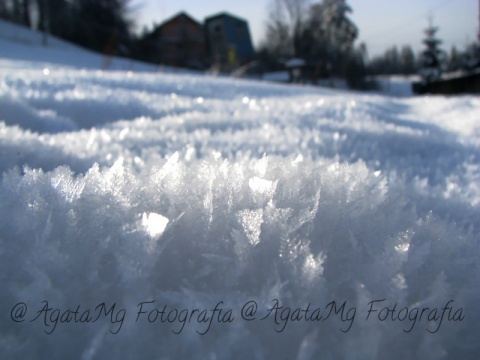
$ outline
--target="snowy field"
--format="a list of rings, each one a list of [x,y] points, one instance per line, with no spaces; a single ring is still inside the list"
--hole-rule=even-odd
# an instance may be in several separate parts
[[[103,58],[71,46],[41,47],[39,35],[25,33],[20,39],[5,35],[10,26],[0,22],[0,162],[1,173],[0,198],[0,359],[478,359],[480,352],[480,97],[394,97],[183,74],[161,73],[155,68],[114,58],[112,71],[99,71]]]

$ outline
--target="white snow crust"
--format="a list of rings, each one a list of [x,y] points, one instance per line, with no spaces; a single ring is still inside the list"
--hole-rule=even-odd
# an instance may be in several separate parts
[[[475,96],[402,98],[193,75],[121,70],[96,71],[90,54],[78,49],[43,48],[0,38],[0,44],[10,56],[0,56],[0,274],[2,287],[0,333],[1,359],[142,359],[476,359],[480,351],[480,273],[478,260],[480,253],[480,99]],[[211,309],[221,301],[223,309],[232,309],[234,321],[205,323],[151,322],[144,313],[137,320],[138,304],[155,300],[144,308]],[[377,310],[398,303],[396,311],[438,307],[439,314],[450,299],[453,310],[463,309],[463,321],[444,320],[379,320],[377,311],[366,320],[370,302],[383,299]],[[123,325],[101,318],[96,322],[54,322],[53,310],[44,320],[43,300],[53,309],[91,309],[104,302],[127,311]],[[346,301],[345,309],[324,321],[285,321],[268,312],[276,302],[285,308],[321,308],[325,317],[327,304],[336,301],[337,310]],[[11,309],[21,301],[29,306],[25,322],[12,322]],[[242,306],[251,300],[259,306],[256,320],[241,319]],[[57,63],[59,50],[74,62]],[[347,321],[347,309],[357,309],[353,323]]]

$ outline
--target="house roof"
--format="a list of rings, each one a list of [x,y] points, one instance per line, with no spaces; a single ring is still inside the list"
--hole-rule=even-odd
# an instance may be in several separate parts
[[[197,24],[199,25],[197,26],[202,26],[202,23],[198,21],[191,16],[187,13],[184,11],[182,11],[172,16],[161,23],[157,28],[158,29],[162,28],[164,26],[172,21],[173,21],[180,17],[184,17],[193,22]]]
[[[198,21],[184,11],[182,11],[172,16],[164,21],[159,25],[158,25],[150,32],[148,36],[150,37],[154,37],[158,35],[161,30],[164,26],[180,17],[184,17],[190,21],[193,22],[199,26],[199,27],[203,27],[203,24]]]
[[[209,21],[215,20],[215,19],[224,17],[229,18],[235,19],[235,20],[244,22],[248,23],[248,21],[242,18],[231,14],[227,12],[220,12],[222,13],[215,14],[204,19],[206,24]]]

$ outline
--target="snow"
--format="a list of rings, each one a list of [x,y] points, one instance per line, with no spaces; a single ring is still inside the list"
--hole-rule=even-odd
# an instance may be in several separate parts
[[[290,77],[288,71],[274,71],[276,72],[271,72],[263,74],[262,76],[262,80],[274,82],[289,82]]]
[[[480,352],[479,271],[480,221],[480,98],[472,96],[450,97],[392,97],[303,86],[290,86],[182,73],[160,73],[144,64],[133,63],[133,69],[122,70],[123,60],[113,59],[114,70],[101,71],[102,57],[76,48],[34,45],[10,40],[0,38],[0,272],[2,287],[0,333],[1,358],[98,359],[178,358],[333,359],[475,359]],[[29,308],[22,321],[23,303]]]
[[[374,77],[375,82],[379,85],[379,91],[383,94],[392,96],[403,97],[410,97],[414,95],[412,88],[412,83],[420,80],[419,76],[414,75],[406,76],[395,75],[391,76],[378,76]]]
[[[285,65],[287,68],[300,67],[305,65],[305,61],[303,59],[295,58],[294,58],[287,61],[286,61]]]

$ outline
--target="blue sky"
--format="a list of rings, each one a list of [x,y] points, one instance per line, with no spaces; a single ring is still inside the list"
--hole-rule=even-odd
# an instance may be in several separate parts
[[[444,41],[443,48],[448,51],[453,44],[462,50],[467,42],[475,40],[478,29],[479,0],[351,0],[347,2],[354,8],[350,18],[356,23],[360,30],[359,41],[366,42],[370,55],[376,55],[381,53],[390,46],[410,44],[416,50],[421,49],[422,43],[423,30],[428,23],[429,14],[433,17],[434,23],[440,28],[438,35]],[[190,0],[135,0],[131,3],[136,7],[135,16],[140,27],[145,26],[151,27],[153,23],[160,23],[180,11],[184,10],[199,21],[215,13],[226,11],[248,20],[254,43],[257,47],[264,37],[265,27],[269,5],[272,0],[243,0],[239,1],[211,0],[206,1]]]

